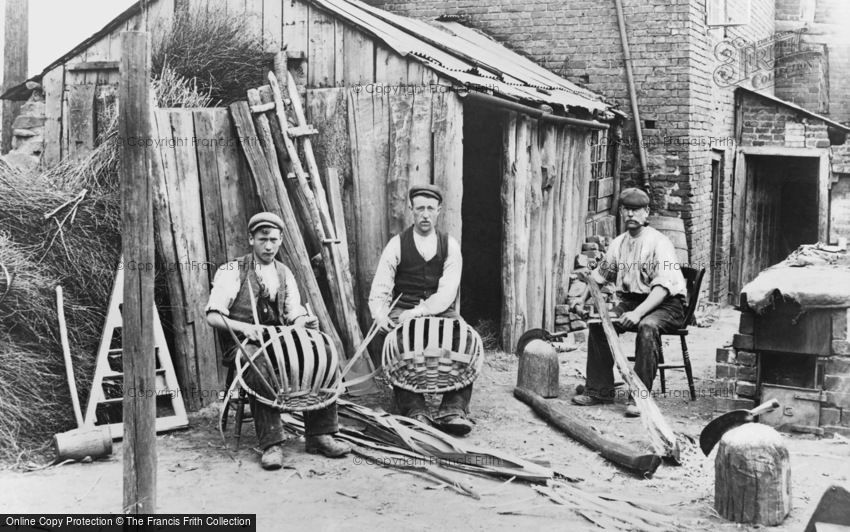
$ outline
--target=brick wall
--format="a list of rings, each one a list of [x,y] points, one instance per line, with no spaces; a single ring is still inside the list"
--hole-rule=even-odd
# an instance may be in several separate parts
[[[803,44],[825,50],[825,56],[821,61],[828,69],[828,78],[826,82],[829,99],[827,115],[834,120],[844,123],[850,123],[850,85],[846,81],[850,76],[850,38],[846,26],[850,16],[850,3],[846,0],[776,0],[777,5],[776,18],[777,30],[788,31],[803,31],[801,40]],[[797,102],[816,112],[805,99],[810,88],[801,82],[781,91],[777,90],[777,97]],[[802,3],[814,1],[813,21],[807,21],[802,18]],[[811,69],[802,71],[802,75],[812,75]]]
[[[623,0],[641,117],[645,127],[644,134],[655,207],[660,214],[682,217],[685,221],[692,266],[718,269],[714,277],[719,299],[725,299],[728,274],[726,250],[731,246],[731,180],[734,156],[734,99],[732,86],[719,86],[715,74],[721,62],[716,55],[718,44],[741,40],[752,42],[770,38],[774,31],[774,0],[753,0],[750,25],[709,30],[706,23],[706,0]],[[520,2],[516,0],[366,0],[371,4],[409,17],[432,18],[442,14],[467,16],[467,23],[553,71],[617,102],[621,108],[631,113],[614,1],[578,0]],[[712,199],[711,161],[713,149],[724,157],[719,191],[720,216],[717,264],[711,263]],[[638,178],[639,168],[633,123],[625,124],[622,172],[625,187]],[[761,91],[773,92],[772,78],[766,70],[755,77]]]
[[[779,105],[754,95],[746,94],[742,97],[742,131],[741,146],[782,146],[798,148],[830,148],[826,124],[819,120],[809,118],[787,107]]]

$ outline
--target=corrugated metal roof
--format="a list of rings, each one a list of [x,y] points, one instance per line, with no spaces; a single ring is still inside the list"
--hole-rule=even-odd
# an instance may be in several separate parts
[[[358,0],[305,0],[311,4],[342,19],[387,45],[400,55],[420,62],[443,76],[471,90],[489,93],[497,97],[529,104],[546,104],[569,111],[583,109],[591,113],[604,113],[612,108],[601,96],[571,83],[477,31],[455,22],[427,22],[393,14],[368,5]],[[41,73],[27,80],[39,82],[48,71],[76,56],[140,11],[140,3],[135,3],[99,31],[47,66]],[[30,92],[25,82],[6,91],[0,98],[9,99],[26,99]]]
[[[525,103],[546,104],[568,110],[580,108],[592,113],[607,111],[612,107],[599,95],[571,83],[477,31],[456,22],[427,22],[386,12],[357,0],[306,0],[311,4],[345,20],[384,43],[400,55],[420,62],[444,76],[470,89],[491,93],[496,96]]]

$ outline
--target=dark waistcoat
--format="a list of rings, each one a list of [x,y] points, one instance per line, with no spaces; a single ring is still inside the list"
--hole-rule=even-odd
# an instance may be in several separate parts
[[[436,255],[426,262],[415,246],[413,225],[400,234],[400,262],[396,269],[394,291],[394,298],[401,294],[403,295],[397,304],[397,308],[406,309],[412,308],[419,304],[420,300],[425,300],[437,291],[448,252],[448,234],[437,231],[438,241]]]
[[[261,325],[284,325],[286,290],[285,274],[284,265],[275,259],[275,267],[279,281],[279,286],[276,302],[271,302],[269,296],[262,297],[262,289],[255,268],[255,259],[252,253],[241,257],[236,260],[239,273],[240,289],[229,309],[229,318],[240,321],[254,324],[254,320],[249,289],[250,284],[257,305],[258,317]],[[231,363],[235,355],[235,346],[228,331],[220,331],[220,335],[225,363]],[[238,338],[242,341],[242,336],[237,332]]]

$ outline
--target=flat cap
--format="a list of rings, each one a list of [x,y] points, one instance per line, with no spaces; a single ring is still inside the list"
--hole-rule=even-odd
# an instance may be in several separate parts
[[[411,202],[415,196],[427,196],[436,199],[442,203],[443,198],[441,189],[435,185],[427,184],[415,185],[410,187],[408,196]]]
[[[282,231],[284,225],[280,217],[279,217],[273,213],[267,212],[260,212],[251,217],[248,224],[248,231],[252,234],[257,230],[264,227],[271,227],[276,228]]]
[[[619,197],[619,201],[622,206],[632,208],[641,208],[649,206],[650,199],[646,192],[640,189],[631,187],[633,188],[627,188],[622,191]]]

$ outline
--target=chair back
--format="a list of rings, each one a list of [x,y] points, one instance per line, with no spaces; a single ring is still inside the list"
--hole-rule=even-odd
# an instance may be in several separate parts
[[[699,270],[686,266],[682,266],[681,270],[686,282],[687,298],[687,305],[683,324],[683,328],[695,323],[694,315],[698,300],[702,282],[706,271],[705,267]]]

